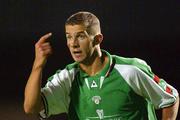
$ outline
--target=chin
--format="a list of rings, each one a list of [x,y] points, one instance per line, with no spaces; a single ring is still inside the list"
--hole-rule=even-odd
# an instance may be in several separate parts
[[[84,60],[73,57],[74,61],[80,63]]]

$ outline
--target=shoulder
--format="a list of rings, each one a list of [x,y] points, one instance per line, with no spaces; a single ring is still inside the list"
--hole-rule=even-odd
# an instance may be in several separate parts
[[[48,78],[48,81],[52,81],[50,80],[57,78],[62,80],[67,79],[73,78],[73,75],[74,77],[77,72],[78,68],[78,64],[76,63],[72,63],[67,65],[66,66],[64,69],[60,69],[56,70],[55,74],[54,74]]]
[[[69,64],[64,68],[68,70],[69,70],[69,71],[73,69],[77,69],[78,67],[78,63],[74,62],[74,63]]]
[[[115,59],[117,64],[126,64],[130,65],[143,64],[147,65],[145,61],[139,58],[137,58],[133,57],[135,58],[125,57],[114,55],[111,56]]]
[[[133,68],[137,68],[147,73],[151,72],[151,70],[150,66],[146,63],[147,62],[142,59],[134,57],[135,58],[125,57],[114,55],[112,55],[113,59],[115,59],[115,64],[118,65],[124,65],[128,66],[126,65],[133,67]]]

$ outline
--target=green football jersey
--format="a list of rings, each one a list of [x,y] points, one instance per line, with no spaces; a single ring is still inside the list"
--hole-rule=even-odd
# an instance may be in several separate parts
[[[147,119],[152,120],[156,120],[155,109],[158,109],[172,105],[176,100],[178,94],[177,90],[168,84],[162,79],[155,75],[145,61],[137,58],[129,58],[121,57],[114,55],[110,55],[107,51],[102,50],[109,58],[108,64],[98,73],[94,76],[90,76],[80,69],[78,63],[68,64],[65,69],[57,71],[52,77],[50,77],[46,85],[42,90],[42,96],[45,106],[45,110],[39,114],[43,117],[48,117],[55,114],[64,113],[64,112],[68,114],[70,120],[143,120]]]

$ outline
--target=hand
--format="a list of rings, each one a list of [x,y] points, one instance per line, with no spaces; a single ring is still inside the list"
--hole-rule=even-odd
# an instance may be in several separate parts
[[[52,48],[49,42],[48,41],[50,37],[52,34],[53,33],[50,33],[46,34],[39,39],[39,40],[35,45],[35,58],[34,67],[44,67],[44,66],[46,63],[47,59],[52,53]]]

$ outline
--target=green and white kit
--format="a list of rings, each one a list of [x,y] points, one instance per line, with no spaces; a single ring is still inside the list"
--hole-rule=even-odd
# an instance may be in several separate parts
[[[129,58],[121,57],[114,55],[110,55],[107,51],[102,50],[109,58],[109,62],[99,73],[94,76],[90,76],[80,69],[78,63],[69,64],[63,70],[59,70],[51,77],[49,79],[45,87],[41,91],[45,109],[39,113],[42,118],[46,118],[51,115],[63,113],[67,113],[70,120],[143,120],[147,119],[152,120],[156,120],[155,109],[158,109],[170,106],[175,102],[178,95],[177,90],[167,83],[162,79],[157,76],[152,72],[150,67],[144,61],[137,58]]]

